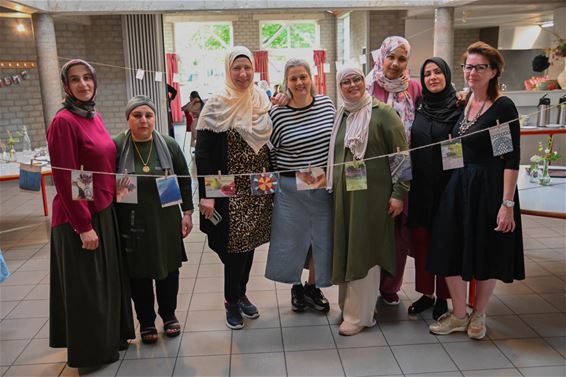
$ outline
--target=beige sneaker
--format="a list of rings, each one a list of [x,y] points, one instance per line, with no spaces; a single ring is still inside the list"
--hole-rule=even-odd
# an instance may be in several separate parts
[[[467,329],[467,333],[469,338],[473,339],[480,340],[484,338],[486,334],[486,314],[484,313],[479,314],[474,311],[471,315],[469,325]]]
[[[339,334],[343,336],[352,336],[357,334],[363,330],[365,326],[361,326],[349,323],[350,322],[343,321],[339,327]]]
[[[446,313],[439,317],[438,321],[430,325],[429,328],[430,332],[439,335],[444,335],[449,334],[453,332],[465,332],[468,326],[469,321],[469,317],[467,314],[463,319],[457,318],[451,311]]]

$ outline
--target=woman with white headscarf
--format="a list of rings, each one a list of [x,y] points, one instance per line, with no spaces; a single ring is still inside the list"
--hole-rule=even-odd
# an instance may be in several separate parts
[[[409,188],[409,182],[392,183],[388,158],[376,158],[364,161],[367,179],[367,189],[348,191],[345,174],[347,170],[346,163],[392,153],[408,148],[403,126],[398,115],[391,107],[372,98],[366,91],[363,73],[359,68],[345,67],[338,72],[336,80],[339,84],[339,95],[344,103],[338,110],[332,134],[327,168],[328,188],[334,192],[334,240],[332,281],[339,286],[339,304],[344,318],[339,330],[340,335],[355,335],[367,327],[375,326],[374,312],[378,291],[381,270],[393,273],[395,266],[394,218],[402,212],[403,200]]]
[[[218,254],[224,265],[224,289],[226,316],[226,323],[229,328],[239,329],[244,326],[242,315],[249,318],[256,318],[260,315],[257,309],[246,296],[246,286],[248,281],[255,248],[269,241],[271,225],[272,196],[252,196],[249,174],[269,170],[269,153],[267,145],[272,132],[272,124],[268,113],[270,106],[269,100],[264,91],[253,85],[254,67],[253,55],[247,47],[237,46],[230,50],[225,59],[225,71],[226,83],[225,88],[208,100],[201,112],[197,126],[198,134],[195,155],[198,175],[235,174],[235,196],[223,198],[207,198],[203,177],[199,178],[200,212],[200,229],[208,235],[209,247]],[[222,218],[218,223],[218,214]]]
[[[374,67],[366,79],[369,93],[379,100],[386,103],[395,109],[402,121],[408,139],[415,116],[416,106],[422,95],[422,88],[419,81],[410,79],[409,73],[407,68],[411,50],[410,44],[405,38],[398,36],[391,36],[384,39],[380,48],[372,53],[375,62]],[[407,226],[408,216],[408,207],[406,200],[403,213],[396,220],[396,268],[391,274],[387,273],[382,274],[380,284],[380,293],[384,303],[390,305],[398,305],[400,301],[398,293],[402,284],[407,255],[411,247],[411,236]]]

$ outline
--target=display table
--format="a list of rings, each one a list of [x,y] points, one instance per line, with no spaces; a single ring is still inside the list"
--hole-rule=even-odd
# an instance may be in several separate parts
[[[6,181],[19,180],[20,172],[20,162],[0,162],[0,181]],[[41,168],[41,190],[43,203],[44,215],[48,216],[49,212],[48,207],[48,203],[45,185],[45,176],[52,176],[52,171],[49,166],[45,166]],[[17,159],[22,156],[16,156]]]
[[[519,195],[521,210],[521,214],[548,217],[566,219],[566,178],[552,178],[550,186],[541,186],[535,183],[530,183],[528,173],[525,166],[520,166],[519,176],[517,184],[519,191]],[[551,166],[552,169],[566,170],[566,167],[559,167]]]

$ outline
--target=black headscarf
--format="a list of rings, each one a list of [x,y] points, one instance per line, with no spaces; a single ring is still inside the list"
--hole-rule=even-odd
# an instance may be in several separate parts
[[[94,99],[95,101],[97,87],[96,74],[94,67],[85,61],[80,59],[73,59],[64,64],[61,70],[61,80],[63,84],[65,92],[65,98],[62,106],[75,114],[87,119],[92,119],[96,116],[95,104]],[[68,73],[71,68],[77,65],[82,65],[86,67],[92,75],[94,83],[94,93],[92,97],[89,101],[81,101],[74,96],[69,86]]]
[[[418,110],[420,112],[428,118],[439,121],[446,122],[455,122],[460,115],[461,110],[457,108],[457,102],[456,91],[451,83],[451,71],[447,63],[441,57],[433,57],[425,60],[421,68],[420,77],[422,88],[422,100]],[[424,79],[424,70],[426,65],[431,62],[438,66],[445,76],[446,86],[441,92],[435,93],[431,93],[426,87]]]

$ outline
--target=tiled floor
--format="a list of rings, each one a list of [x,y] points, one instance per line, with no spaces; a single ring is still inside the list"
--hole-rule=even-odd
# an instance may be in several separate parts
[[[499,284],[488,310],[488,336],[482,341],[472,341],[462,334],[439,337],[430,334],[426,325],[432,321],[430,311],[412,318],[407,315],[407,306],[420,295],[414,291],[414,270],[411,258],[405,273],[401,304],[396,307],[379,306],[378,325],[353,337],[340,337],[337,332],[339,316],[336,287],[324,290],[333,305],[327,315],[310,312],[297,314],[290,311],[290,286],[271,282],[263,277],[267,252],[266,245],[257,250],[249,286],[249,296],[259,307],[262,316],[255,320],[246,320],[245,330],[230,331],[225,327],[222,300],[222,267],[216,255],[206,246],[205,236],[196,229],[186,241],[190,261],[182,266],[178,316],[183,325],[183,335],[174,339],[166,339],[161,332],[157,345],[142,345],[137,338],[117,362],[94,371],[81,371],[81,375],[108,376],[380,376],[388,375],[469,376],[566,376],[566,221],[523,216],[528,279],[511,285]],[[19,191],[15,182],[2,182],[0,186],[0,246],[5,253],[12,275],[0,288],[0,376],[75,376],[79,370],[66,366],[66,351],[48,347],[49,220],[42,216],[40,195]],[[48,187],[51,197],[54,188]]]

